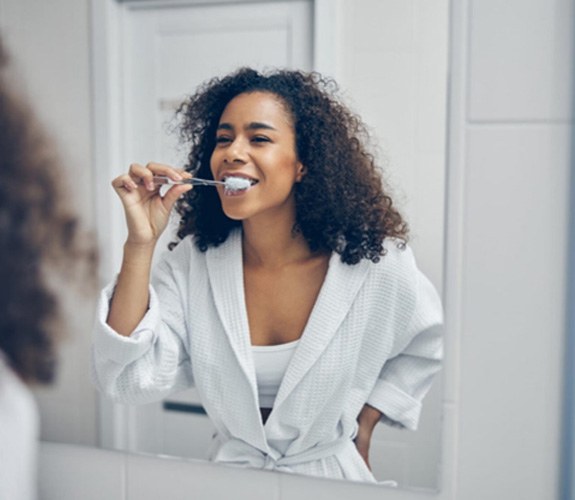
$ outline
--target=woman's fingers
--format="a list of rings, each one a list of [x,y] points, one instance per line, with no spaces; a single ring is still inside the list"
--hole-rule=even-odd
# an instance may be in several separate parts
[[[145,168],[152,172],[152,175],[159,175],[166,176],[175,181],[179,181],[186,177],[191,177],[191,175],[182,169],[178,169],[168,165],[154,162],[149,162]]]
[[[135,163],[130,165],[129,172],[119,176],[112,181],[112,185],[120,198],[124,207],[128,229],[128,236],[131,241],[147,243],[156,240],[164,230],[169,218],[169,214],[178,198],[194,187],[190,184],[178,184],[170,186],[165,192],[160,190],[160,185],[154,185],[154,175],[166,176],[175,181],[191,177],[190,173],[162,164],[150,163],[145,166]]]
[[[129,172],[130,177],[138,184],[144,185],[148,191],[155,191],[158,187],[154,182],[154,176],[165,176],[174,181],[179,181],[185,178],[191,177],[191,175],[183,169],[179,169],[168,165],[154,162],[150,162],[144,166],[135,163],[130,165]]]
[[[129,174],[124,174],[112,180],[112,186],[118,193],[122,190],[129,192],[136,190],[138,187],[138,185]]]
[[[192,177],[191,174],[182,169],[177,169],[168,165],[151,162],[145,166],[135,163],[130,165],[128,173],[120,175],[112,181],[112,186],[118,193],[123,200],[125,195],[143,187],[150,195],[159,194],[159,185],[154,184],[154,176],[159,175],[166,176],[175,181]],[[193,185],[176,185],[171,187],[162,195],[162,204],[165,210],[169,211],[180,196],[191,189]],[[142,200],[147,199],[146,195]]]
[[[148,168],[136,163],[130,164],[128,175],[133,179],[136,184],[143,184],[148,191],[153,191],[157,188],[154,184],[153,179],[154,172]]]
[[[135,190],[138,186],[143,185],[147,190],[152,191],[156,190],[158,186],[154,184],[154,176],[159,175],[166,176],[175,181],[178,181],[183,179],[193,177],[183,169],[178,169],[165,164],[150,162],[145,166],[135,163],[131,164],[127,174],[123,174],[112,181],[112,184],[115,189],[123,188],[128,191]]]

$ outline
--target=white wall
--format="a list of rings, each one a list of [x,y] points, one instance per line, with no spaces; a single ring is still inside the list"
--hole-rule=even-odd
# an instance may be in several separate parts
[[[443,250],[446,113],[447,86],[448,0],[363,0],[355,2],[341,1],[340,42],[341,51],[338,78],[347,99],[369,127],[384,170],[384,177],[389,184],[394,201],[405,215],[411,227],[410,244],[414,249],[419,265],[441,292],[442,284],[442,262]]]
[[[500,499],[544,500],[558,498],[560,434],[562,351],[564,335],[568,189],[572,124],[573,54],[573,0],[452,0],[449,158],[447,268],[448,348],[447,352],[443,481],[441,493],[422,495],[426,498],[471,500]],[[422,496],[415,492],[397,491],[277,474],[260,475],[269,493],[265,498],[288,500],[349,498],[376,499],[414,499]],[[215,492],[210,498],[228,498],[242,489],[241,477],[221,467],[206,475],[204,465],[192,466],[184,472],[205,478],[204,487]],[[180,468],[160,470],[141,467],[143,478],[157,470],[157,484],[175,484]],[[33,51],[44,45],[34,40],[32,31],[21,56],[34,60]],[[82,94],[87,87],[87,74],[78,60],[77,79]],[[85,47],[87,34],[73,31],[74,47]],[[78,123],[89,124],[88,97],[75,103],[87,113]],[[67,0],[66,9],[81,10],[84,2]],[[12,5],[43,5],[32,1],[13,0]],[[51,33],[68,37],[58,22]],[[252,486],[260,481],[251,472],[246,475]],[[0,12],[4,15],[7,6],[4,0]],[[64,0],[49,4],[62,7]],[[57,57],[52,50],[45,57]]]

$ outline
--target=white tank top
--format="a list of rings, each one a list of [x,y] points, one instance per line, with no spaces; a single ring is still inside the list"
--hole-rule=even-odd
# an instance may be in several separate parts
[[[292,356],[297,346],[299,339],[294,341],[282,344],[269,346],[256,346],[252,345],[252,350],[255,368],[260,408],[272,408],[280,385]]]

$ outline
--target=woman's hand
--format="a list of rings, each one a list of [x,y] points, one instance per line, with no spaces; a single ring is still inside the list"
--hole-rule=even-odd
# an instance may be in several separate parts
[[[121,199],[125,212],[128,230],[128,244],[143,245],[155,244],[167,225],[169,218],[170,211],[178,198],[193,187],[189,184],[172,186],[162,197],[158,186],[154,186],[153,175],[164,175],[175,181],[191,177],[189,173],[166,165],[155,163],[148,163],[145,167],[138,164],[131,164],[128,174],[123,174],[112,181],[112,186]]]
[[[372,434],[375,427],[383,414],[368,404],[365,404],[358,417],[358,431],[355,442],[358,451],[371,471],[371,467],[369,461],[369,451]]]

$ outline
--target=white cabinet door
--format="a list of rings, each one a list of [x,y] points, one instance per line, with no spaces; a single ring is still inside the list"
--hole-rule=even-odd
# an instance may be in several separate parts
[[[260,69],[275,67],[298,68],[308,70],[312,69],[312,1],[294,1],[206,5],[153,8],[138,7],[127,10],[124,19],[124,97],[126,105],[126,153],[132,161],[138,158],[142,161],[154,158],[166,161],[179,159],[174,153],[173,141],[167,140],[164,125],[184,96],[191,94],[199,84],[215,76],[221,76],[241,66],[250,66]]]

